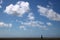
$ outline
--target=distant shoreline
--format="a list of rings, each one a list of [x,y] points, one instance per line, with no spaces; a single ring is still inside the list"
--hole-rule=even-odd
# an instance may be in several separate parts
[[[0,38],[0,40],[60,40],[60,38],[42,38],[44,39],[38,38]]]

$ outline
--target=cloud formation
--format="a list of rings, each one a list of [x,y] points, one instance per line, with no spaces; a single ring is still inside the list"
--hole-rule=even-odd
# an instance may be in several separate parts
[[[53,24],[49,22],[45,23],[49,26],[51,26]]]
[[[12,27],[12,24],[10,22],[9,24],[2,22],[0,22],[0,27]]]
[[[2,8],[1,4],[0,7],[1,8]]]
[[[20,29],[26,30],[25,26],[23,24],[22,26],[21,24]]]
[[[41,15],[46,17],[50,19],[51,20],[60,21],[60,14],[59,14],[52,9],[46,8],[42,6],[38,5],[37,7],[40,14]]]
[[[35,18],[33,14],[34,13],[29,13],[28,16],[29,21],[30,20],[34,20]]]
[[[4,1],[0,0],[0,4],[4,3],[2,2]]]
[[[2,8],[1,4],[4,2],[1,0],[0,1],[0,8]]]
[[[26,22],[21,22],[21,25],[19,26],[22,30],[23,27],[23,29],[27,29],[27,27],[32,27],[30,28],[35,27],[45,30],[47,29],[47,26],[43,23],[45,22],[37,21],[28,21]],[[22,27],[22,25],[23,25],[23,26]]]
[[[7,8],[3,11],[8,14],[12,14],[16,15],[20,17],[22,17],[22,15],[28,12],[29,12],[30,8],[29,7],[29,3],[27,2],[22,1],[18,1],[15,5],[11,4],[5,7]]]

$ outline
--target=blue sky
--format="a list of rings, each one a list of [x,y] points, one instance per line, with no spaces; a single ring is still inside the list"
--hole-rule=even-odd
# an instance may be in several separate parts
[[[60,0],[12,0],[14,1],[10,0],[1,0],[0,3],[0,38],[3,37],[41,37],[39,36],[43,35],[43,37],[60,37]]]

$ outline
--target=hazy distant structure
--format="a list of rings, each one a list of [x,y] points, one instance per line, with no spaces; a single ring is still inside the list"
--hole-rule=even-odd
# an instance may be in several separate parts
[[[43,35],[41,35],[41,40],[43,40]]]

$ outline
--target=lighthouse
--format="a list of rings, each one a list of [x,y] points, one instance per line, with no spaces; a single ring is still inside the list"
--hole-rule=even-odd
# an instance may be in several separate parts
[[[41,35],[41,40],[43,40],[43,35]]]

